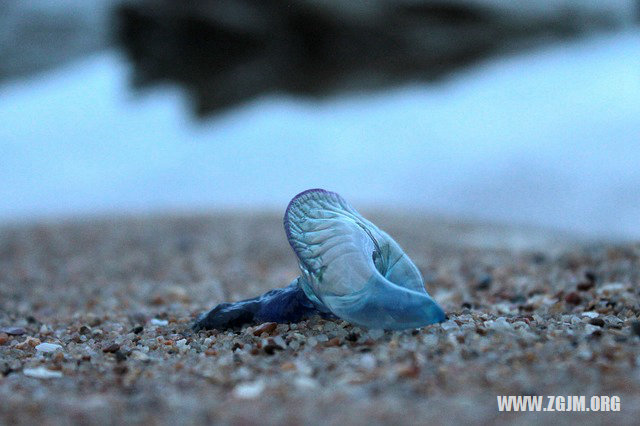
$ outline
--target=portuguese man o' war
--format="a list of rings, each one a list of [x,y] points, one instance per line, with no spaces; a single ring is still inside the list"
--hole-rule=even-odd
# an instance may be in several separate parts
[[[316,314],[326,317],[337,317],[357,325],[373,329],[402,329],[415,328],[444,321],[446,316],[443,310],[427,293],[419,270],[391,237],[362,216],[338,194],[321,189],[310,189],[299,194],[289,203],[284,216],[284,225],[288,240],[298,259],[301,275],[285,288],[275,289],[255,298],[233,303],[222,303],[199,317],[193,329],[220,329],[265,322],[296,322]]]

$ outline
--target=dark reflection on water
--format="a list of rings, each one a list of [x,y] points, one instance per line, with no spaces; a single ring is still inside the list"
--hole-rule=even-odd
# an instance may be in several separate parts
[[[556,13],[543,13],[526,9],[520,10],[495,1],[432,1],[385,0],[366,2],[292,0],[210,0],[195,2],[160,1],[154,0],[124,5],[117,10],[118,39],[133,64],[136,87],[169,80],[186,88],[194,101],[194,110],[199,115],[204,115],[269,92],[285,92],[310,96],[320,96],[344,90],[350,91],[383,87],[406,81],[432,80],[498,51],[507,51],[543,40],[563,38],[593,28],[614,26],[621,23],[615,17],[601,11],[590,14],[576,6]]]
[[[619,0],[612,2],[573,0],[544,0],[536,2],[514,2],[510,0],[379,0],[363,1],[331,0],[209,0],[187,1],[163,0],[29,0],[2,0],[0,6],[0,81],[46,70],[106,48],[116,41],[132,64],[134,87],[143,87],[162,82],[171,82],[185,89],[193,101],[193,109],[199,117],[267,93],[279,92],[316,97],[346,91],[378,89],[412,81],[430,81],[496,53],[514,51],[539,42],[562,39],[596,29],[619,27],[637,22],[639,13],[637,0]]]

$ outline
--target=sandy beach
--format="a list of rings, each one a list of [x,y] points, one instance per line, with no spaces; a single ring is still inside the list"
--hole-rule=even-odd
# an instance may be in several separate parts
[[[640,334],[638,288],[640,281],[640,244],[618,244],[583,240],[554,231],[483,224],[460,224],[440,219],[393,214],[367,215],[397,240],[420,268],[430,294],[441,303],[450,318],[446,323],[400,332],[361,329],[343,321],[314,318],[294,324],[266,324],[231,330],[191,333],[193,318],[218,303],[255,296],[270,289],[285,286],[298,275],[296,260],[286,241],[280,215],[222,214],[191,216],[146,216],[3,225],[0,229],[0,424],[314,424],[436,424],[466,422],[485,424],[550,422],[555,424],[592,423],[634,424],[640,414]],[[496,395],[619,395],[621,411],[600,413],[499,413]]]

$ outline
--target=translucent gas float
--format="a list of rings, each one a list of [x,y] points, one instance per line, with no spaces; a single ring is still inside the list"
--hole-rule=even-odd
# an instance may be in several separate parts
[[[288,240],[298,259],[301,275],[285,288],[272,290],[259,297],[238,302],[221,304],[199,317],[193,329],[222,329],[250,323],[273,322],[294,322],[313,315],[334,316],[358,325],[373,329],[402,329],[415,328],[444,321],[446,316],[443,310],[428,294],[418,268],[391,237],[362,216],[338,194],[321,189],[310,189],[299,194],[290,201],[284,216],[284,225]]]

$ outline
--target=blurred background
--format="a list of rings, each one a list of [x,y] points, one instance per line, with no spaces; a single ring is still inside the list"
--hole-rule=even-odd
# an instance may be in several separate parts
[[[0,222],[99,215],[177,212],[193,213],[224,209],[283,211],[290,198],[306,188],[321,187],[339,192],[360,209],[407,210],[454,218],[548,227],[597,238],[640,239],[640,0],[213,0],[141,0],[0,0]]]

